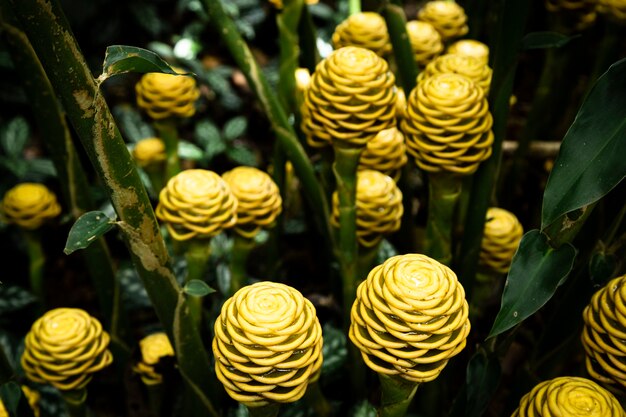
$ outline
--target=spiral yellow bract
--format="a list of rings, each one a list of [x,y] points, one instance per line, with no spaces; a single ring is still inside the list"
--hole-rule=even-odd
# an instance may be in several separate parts
[[[153,119],[158,120],[171,117],[182,118],[187,118],[195,115],[195,102],[199,97],[200,93],[195,80],[192,76],[184,75],[178,75],[159,73],[148,73],[143,75],[139,82],[135,86],[137,105],[147,113]],[[179,73],[185,72],[183,70],[175,69]]]
[[[416,62],[422,68],[443,52],[444,47],[441,36],[432,24],[422,21],[409,21],[406,25],[406,29]]]
[[[384,57],[390,54],[392,49],[385,21],[378,13],[372,12],[362,12],[351,15],[337,26],[332,36],[332,42],[335,50],[347,46],[355,46],[365,48],[371,50],[381,57]]]
[[[166,157],[164,142],[158,138],[146,138],[138,141],[133,150],[133,156],[135,160],[140,167],[146,167],[159,164],[165,161]]]
[[[518,247],[523,235],[523,230],[522,226],[514,214],[506,210],[499,208],[489,208],[487,212],[479,260],[480,264],[487,267],[492,270],[500,273],[504,273],[508,272],[513,256]]]
[[[109,334],[102,329],[100,322],[83,310],[74,308],[57,308],[46,313],[35,322],[25,339],[25,349],[21,359],[21,364],[28,378],[34,382],[50,384],[60,390],[77,390],[85,387],[92,378],[92,374],[109,365],[112,361],[112,353],[107,349],[109,342]]]
[[[442,0],[437,1],[429,1],[418,11],[417,18],[419,20],[431,23],[441,35],[444,42],[464,36],[468,32],[467,17],[463,8],[455,2]]]
[[[308,383],[318,378],[322,360],[322,331],[313,305],[296,290],[286,285],[272,282],[260,282],[241,289],[225,302],[215,324],[215,336],[212,347],[216,361],[215,368],[218,379],[222,382],[227,392],[233,399],[250,407],[258,407],[273,403],[285,403],[297,401],[304,395]]]
[[[445,54],[432,61],[418,76],[418,82],[437,74],[450,73],[454,73],[463,75],[469,78],[481,87],[487,96],[489,90],[492,74],[491,68],[485,64],[479,59],[467,55],[451,54]]]
[[[595,379],[607,385],[617,385],[622,391],[626,389],[626,275],[612,279],[593,295],[590,303],[583,312],[584,326],[581,339],[586,353],[586,368],[590,375]]]
[[[395,78],[389,70],[387,62],[368,49],[348,46],[337,50],[332,53],[318,65],[305,95],[303,121],[302,129],[308,137],[312,136],[321,141],[332,142],[335,146],[362,147],[380,131],[394,126],[396,105]]]
[[[455,42],[449,46],[446,52],[449,54],[455,54],[459,55],[470,56],[480,60],[484,65],[488,65],[489,57],[489,49],[487,45],[479,41],[475,40],[468,39],[464,39]]]
[[[396,98],[396,113],[399,120],[407,116],[407,104],[406,95],[403,89],[397,86],[396,91],[397,100]]]
[[[282,201],[278,187],[267,173],[255,168],[241,166],[222,174],[223,179],[227,182],[238,201],[237,212],[237,222],[234,230],[243,237],[252,238],[263,228],[269,228],[274,224],[276,217],[282,212]]]
[[[378,373],[395,376],[417,383],[427,382],[436,378],[446,365],[448,360],[460,352],[465,346],[470,327],[468,316],[468,306],[463,288],[458,281],[454,272],[444,265],[424,255],[418,254],[407,254],[392,257],[372,270],[365,281],[359,285],[356,298],[351,311],[350,339],[358,347],[367,366]]]
[[[137,363],[133,369],[139,374],[143,382],[147,385],[154,385],[162,382],[163,376],[156,371],[155,367],[163,357],[170,356],[174,356],[174,350],[167,336],[164,332],[157,332],[143,338],[140,342],[140,347],[142,359]]]
[[[22,392],[27,400],[29,405],[32,410],[35,417],[40,417],[40,412],[39,401],[41,397],[38,391],[31,389],[25,385],[21,385]],[[3,403],[0,399],[0,417],[10,417],[10,416]]]
[[[166,225],[167,229],[173,238],[180,241],[196,238],[208,238],[219,234],[223,229],[233,227],[237,221],[237,201],[227,183],[215,172],[200,169],[184,170],[170,179],[165,187],[160,193],[156,213],[157,218]]]
[[[404,136],[395,126],[378,133],[372,140],[368,142],[366,147],[362,153],[359,162],[359,170],[368,169],[379,171],[391,177],[396,181],[399,179],[402,167],[406,164],[407,160],[406,151],[406,146],[404,142]]]
[[[38,228],[48,220],[57,217],[61,211],[61,207],[58,202],[55,194],[49,190],[46,186],[36,183],[21,183],[7,191],[0,205],[0,215],[5,223],[14,224],[24,229],[33,230]]]
[[[523,396],[518,407],[511,417],[622,417],[626,415],[616,398],[609,392],[591,380],[579,377],[572,377],[564,376],[539,383],[530,392]]]
[[[626,24],[626,0],[597,0],[597,11],[602,14],[606,16],[610,19],[618,23]]]
[[[405,136],[408,151],[415,159],[418,166],[425,171],[434,172],[445,171],[462,175],[467,175],[475,172],[481,162],[485,160],[491,155],[493,139],[492,126],[492,117],[482,88],[464,75],[447,73],[434,75],[419,82],[409,97],[406,118],[401,121],[401,126]]]
[[[598,0],[546,0],[545,3],[547,11],[557,14],[560,19],[562,30],[566,28],[571,30],[580,31],[588,28],[596,21],[596,5],[599,3]]]

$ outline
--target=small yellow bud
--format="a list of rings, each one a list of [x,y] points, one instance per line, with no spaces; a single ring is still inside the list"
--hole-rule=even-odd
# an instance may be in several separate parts
[[[15,224],[27,230],[33,230],[38,228],[45,222],[50,219],[57,217],[61,212],[61,208],[54,193],[52,193],[45,185],[34,183],[22,183],[7,191],[0,205],[0,213],[4,221],[10,224]]]
[[[438,0],[427,2],[418,12],[417,16],[419,20],[431,23],[441,35],[444,42],[464,36],[468,32],[467,17],[464,10],[460,5],[452,1]]]
[[[148,73],[143,75],[135,87],[137,99],[137,105],[147,113],[153,119],[158,120],[171,117],[184,118],[189,118],[195,114],[195,102],[199,97],[200,93],[195,80],[192,76],[184,75],[178,75],[159,73]],[[180,69],[174,69],[178,73],[183,73],[184,71]]]

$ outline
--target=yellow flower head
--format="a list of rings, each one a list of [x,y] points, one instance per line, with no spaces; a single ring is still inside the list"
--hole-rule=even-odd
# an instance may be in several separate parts
[[[411,93],[408,103],[407,117],[400,122],[405,136],[408,151],[414,158],[420,168],[429,172],[438,172],[445,171],[462,175],[469,175],[476,171],[480,163],[488,158],[492,153],[493,134],[491,130],[492,120],[483,89],[467,77],[457,74],[447,73],[425,78]]]
[[[29,405],[32,410],[35,417],[40,417],[40,412],[39,401],[41,397],[38,391],[31,389],[27,385],[22,385],[21,388],[23,393],[27,400]],[[4,405],[0,399],[0,417],[10,417],[10,416]]]
[[[166,225],[168,231],[175,240],[182,241],[194,238],[209,238],[218,234],[224,229],[232,227],[237,223],[237,200],[226,182],[215,172],[199,169],[184,170],[170,179],[159,195],[159,202],[156,209],[156,217]]]
[[[166,158],[165,147],[164,142],[158,138],[146,138],[138,141],[133,150],[133,156],[135,160],[140,167],[146,167],[164,162]]]
[[[405,379],[412,382],[423,383],[435,379],[447,364],[448,360],[460,352],[465,346],[470,327],[464,290],[453,271],[444,265],[424,255],[415,254],[393,256],[372,270],[365,281],[358,286],[356,299],[351,310],[350,340],[358,347],[367,366],[376,372]]]
[[[404,141],[404,136],[395,126],[378,133],[372,140],[368,142],[366,147],[362,153],[359,162],[359,169],[370,169],[378,171],[390,176],[396,181],[400,178],[401,168],[407,163],[406,148]]]
[[[597,11],[602,14],[606,16],[610,19],[618,23],[625,24],[626,22],[626,1],[622,0],[597,0]]]
[[[311,76],[309,70],[306,68],[297,68],[295,72],[296,86],[299,92],[304,93],[310,84]]]
[[[406,95],[403,89],[397,86],[396,93],[397,98],[396,103],[396,112],[398,119],[402,119],[402,118],[406,117],[407,110],[407,106]]]
[[[395,123],[396,96],[395,91],[395,78],[389,70],[387,62],[371,51],[363,48],[349,46],[337,50],[332,53],[318,65],[305,95],[306,116],[303,116],[303,131],[308,135],[327,142],[333,142],[334,146],[363,147],[380,131],[392,127]]]
[[[412,48],[416,63],[422,68],[442,53],[444,47],[441,36],[432,24],[424,21],[416,21],[407,21],[406,28],[407,32]]]
[[[463,8],[455,2],[442,0],[436,1],[429,1],[418,12],[417,18],[419,20],[431,23],[441,35],[444,42],[464,36],[468,32],[467,17]]]
[[[591,380],[579,377],[569,377],[565,376],[542,382],[535,386],[530,392],[523,396],[518,407],[511,416],[513,417],[622,417],[626,415],[616,398],[609,392]]]
[[[360,12],[352,15],[338,25],[335,30],[332,37],[333,46],[337,49],[347,46],[355,46],[365,48],[371,50],[382,57],[390,54],[392,49],[385,21],[378,13],[372,12]]]
[[[174,356],[174,350],[167,336],[164,332],[157,332],[143,338],[140,342],[140,347],[142,359],[134,368],[134,371],[140,374],[142,381],[147,385],[154,385],[162,382],[163,376],[156,371],[155,367],[163,357],[170,356]]]
[[[278,187],[267,173],[252,167],[240,166],[223,174],[222,178],[227,182],[238,201],[237,212],[237,220],[235,231],[244,237],[252,238],[263,228],[271,227],[282,210],[282,201]]]
[[[313,305],[296,290],[283,284],[264,281],[244,287],[225,302],[215,324],[215,336],[212,347],[216,361],[215,368],[218,379],[222,382],[227,392],[233,399],[250,407],[258,407],[273,403],[285,403],[297,401],[304,395],[308,383],[317,379],[322,362],[322,331]]]
[[[592,26],[596,19],[596,7],[599,2],[598,0],[546,0],[545,4],[548,11],[556,14],[561,24],[561,28],[568,29],[571,31],[579,31],[584,30]]]
[[[479,59],[467,55],[449,54],[445,54],[437,58],[427,65],[425,70],[418,75],[418,83],[426,78],[437,74],[448,73],[454,73],[463,75],[469,78],[481,87],[487,96],[489,90],[492,74],[491,68]]]
[[[499,208],[489,208],[486,215],[486,219],[480,254],[480,264],[485,266],[496,272],[504,273],[508,272],[513,257],[519,245],[523,234],[523,230],[522,226],[514,214],[506,210]]]
[[[468,39],[464,39],[455,42],[449,46],[446,52],[449,54],[455,54],[459,55],[470,56],[479,59],[484,65],[488,65],[489,57],[489,49],[487,45],[479,41],[475,40]]]
[[[21,364],[28,378],[36,383],[49,383],[61,391],[82,389],[92,380],[92,374],[109,365],[112,361],[112,353],[107,349],[110,339],[108,333],[103,330],[99,321],[83,310],[74,308],[58,308],[47,312],[34,323],[25,340],[25,349],[21,359]]]
[[[22,183],[7,191],[0,205],[0,214],[5,222],[17,225],[25,229],[32,230],[39,228],[45,222],[50,219],[57,217],[61,212],[61,208],[54,193],[51,192],[46,186],[36,183]]]
[[[607,385],[619,385],[620,390],[626,388],[626,376],[624,372],[626,368],[626,329],[626,274],[613,279],[593,295],[590,303],[583,312],[584,326],[582,334],[582,343],[586,353],[586,368],[590,375],[595,379]]]
[[[199,97],[200,93],[195,80],[192,76],[184,75],[178,75],[159,73],[148,73],[143,75],[135,87],[137,99],[137,105],[144,110],[153,119],[158,120],[171,117],[184,118],[189,118],[195,114],[195,102]],[[175,69],[177,73],[183,73],[184,71],[180,69]]]

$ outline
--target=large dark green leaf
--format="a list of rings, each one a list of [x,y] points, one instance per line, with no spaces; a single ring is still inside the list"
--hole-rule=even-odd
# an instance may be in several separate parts
[[[626,150],[626,58],[610,66],[608,71],[599,78],[587,97],[565,137],[544,192],[542,215],[542,229],[554,222],[559,216],[597,201],[617,185],[626,175],[626,165],[623,160]]]
[[[104,212],[98,211],[92,211],[84,214],[76,220],[69,233],[65,248],[64,253],[68,255],[79,249],[83,249],[87,247],[96,239],[108,232],[114,226],[115,221],[107,216]]]
[[[512,262],[503,293],[501,307],[488,337],[493,337],[517,325],[540,309],[554,294],[558,286],[562,284],[571,270],[576,256],[576,250],[571,244],[567,243],[556,249],[549,246],[547,236],[538,230],[532,230],[524,235]]]
[[[141,73],[156,72],[176,75],[178,73],[170,67],[170,65],[153,52],[145,49],[131,46],[121,45],[114,45],[107,48],[103,65],[103,73],[97,78],[101,83],[112,76],[132,72]]]
[[[522,50],[552,48],[556,48],[564,46],[572,40],[580,36],[579,34],[571,37],[557,32],[541,31],[543,32],[535,32],[529,33],[522,39],[521,46]]]

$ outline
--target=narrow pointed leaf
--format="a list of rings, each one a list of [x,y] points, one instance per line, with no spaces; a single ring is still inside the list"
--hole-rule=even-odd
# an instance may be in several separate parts
[[[123,45],[115,45],[107,47],[103,66],[103,73],[97,78],[101,83],[112,76],[132,72],[141,73],[156,72],[176,75],[178,73],[172,69],[170,65],[161,58],[154,52],[141,48]]]
[[[205,282],[197,279],[193,279],[188,282],[184,286],[183,290],[186,294],[199,297],[202,297],[210,294],[216,292],[216,290],[212,288]]]
[[[503,293],[501,307],[488,337],[492,337],[502,333],[518,324],[536,312],[549,301],[554,294],[558,286],[562,284],[571,270],[576,256],[576,250],[571,244],[565,243],[557,249],[552,248],[548,243],[548,237],[538,230],[532,230],[524,235],[512,262]]]
[[[529,33],[522,39],[521,46],[521,50],[539,49],[556,48],[564,46],[572,40],[580,36],[581,35],[569,36],[555,32],[541,31],[543,32],[535,32]]]
[[[478,351],[470,360],[467,367],[466,383],[467,389],[467,405],[465,413],[465,417],[478,417],[482,416],[487,407],[499,384],[501,375],[501,368],[497,356],[483,351]]]
[[[110,230],[114,226],[115,221],[107,216],[104,212],[98,211],[91,211],[84,214],[76,220],[69,233],[64,252],[67,256],[68,255],[79,249],[83,249],[87,247],[98,238]]]

